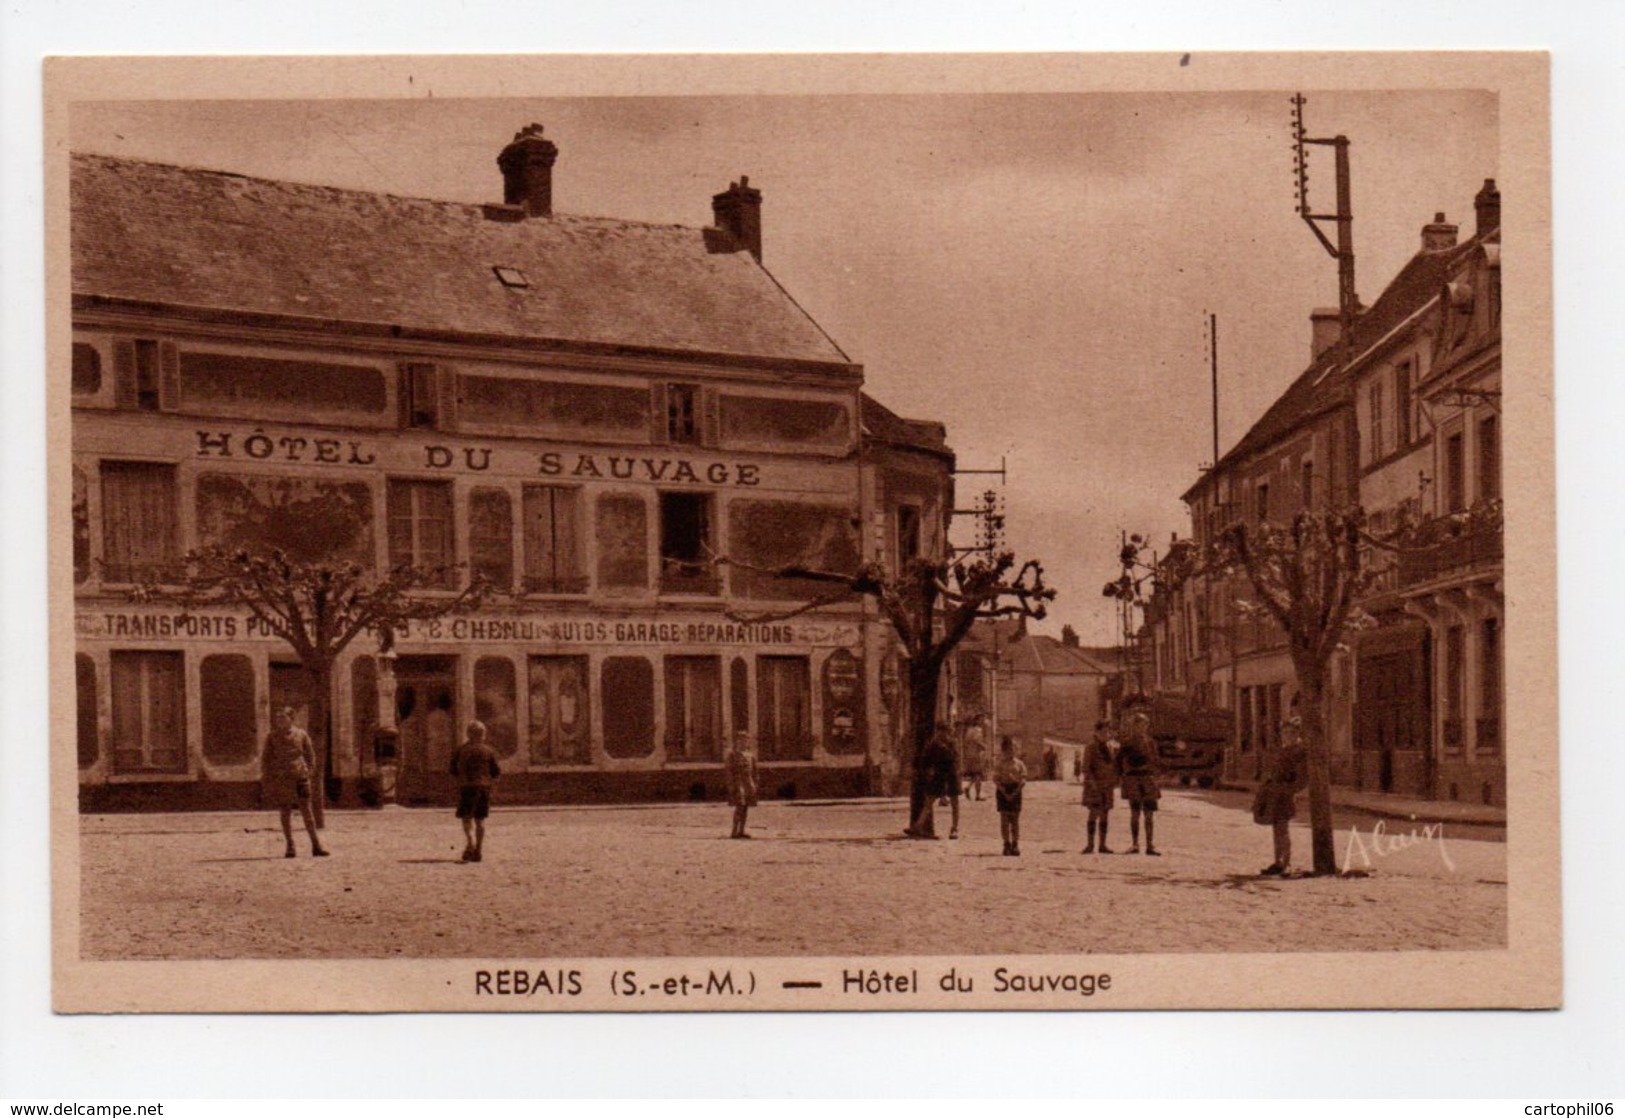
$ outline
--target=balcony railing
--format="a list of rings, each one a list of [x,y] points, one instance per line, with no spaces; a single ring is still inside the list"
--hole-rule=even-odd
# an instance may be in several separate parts
[[[1399,553],[1400,582],[1407,586],[1429,582],[1484,564],[1501,562],[1503,554],[1502,530],[1498,524],[1461,525],[1446,518],[1431,522],[1423,528],[1417,545]]]
[[[715,596],[720,593],[721,585],[716,569],[710,563],[685,561],[663,557],[661,562],[660,585],[661,592]]]

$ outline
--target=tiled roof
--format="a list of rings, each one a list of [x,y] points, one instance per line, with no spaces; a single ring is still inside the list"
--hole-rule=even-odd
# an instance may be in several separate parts
[[[867,438],[881,442],[926,451],[952,459],[952,450],[947,446],[945,426],[939,422],[914,420],[902,418],[865,393],[861,397],[861,421],[864,434]]]
[[[851,365],[850,360],[747,252],[708,254],[701,229],[598,218],[556,216],[514,221],[487,220],[480,205],[401,197],[83,154],[71,160],[73,287],[75,294],[175,306],[491,337]],[[529,286],[506,287],[493,272],[497,266],[521,270]]]
[[[1339,347],[1334,345],[1312,362],[1233,447],[1220,458],[1219,462],[1182,496],[1187,502],[1211,477],[1292,434],[1308,420],[1350,401],[1355,369],[1338,368]],[[1449,250],[1419,252],[1399,272],[1374,303],[1356,319],[1352,334],[1352,352],[1356,359],[1434,297],[1455,266],[1480,243],[1475,237]]]

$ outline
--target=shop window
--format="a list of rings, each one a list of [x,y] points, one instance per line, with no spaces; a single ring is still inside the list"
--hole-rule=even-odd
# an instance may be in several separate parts
[[[720,588],[712,561],[712,497],[707,493],[665,492],[660,494],[661,590],[665,592],[715,594]]]
[[[758,750],[762,760],[810,760],[812,740],[810,689],[810,663],[807,657],[762,656],[758,658],[757,671]]]
[[[103,535],[106,580],[114,582],[150,582],[173,576],[178,561],[176,471],[172,465],[134,462],[103,462],[101,468]]]
[[[653,752],[655,729],[654,678],[652,663],[646,658],[637,656],[605,657],[601,670],[601,687],[604,698],[603,730],[605,751],[614,758],[635,758],[648,756]]]
[[[76,465],[72,469],[72,538],[74,581],[77,585],[89,579],[91,564],[91,553],[88,490],[88,480],[85,471]]]
[[[730,589],[738,597],[802,601],[829,595],[836,587],[829,582],[779,577],[774,572],[791,565],[826,571],[852,572],[860,562],[858,535],[853,512],[848,508],[793,501],[777,501],[736,498],[729,503],[728,530],[728,555],[736,562],[729,567]]]
[[[523,492],[525,566],[524,589],[532,593],[585,593],[587,584],[581,561],[579,518],[581,494],[579,489],[556,486],[525,486]]]
[[[700,393],[698,386],[686,384],[668,384],[666,395],[667,421],[667,435],[669,442],[677,444],[697,444],[701,441],[698,408]]]
[[[199,682],[202,710],[202,747],[204,758],[214,764],[240,764],[253,759],[256,746],[256,713],[254,672],[250,659],[242,654],[207,655],[201,660]]]
[[[474,574],[485,578],[496,588],[506,590],[514,586],[512,503],[507,491],[493,488],[477,488],[471,494],[469,510],[469,542],[471,566]]]
[[[80,768],[87,768],[95,764],[100,755],[99,721],[96,670],[93,659],[86,654],[75,654],[77,760]]]
[[[722,733],[721,660],[716,657],[673,657],[665,657],[665,746],[667,757],[672,760],[719,760],[722,755]]]
[[[729,681],[730,699],[731,732],[735,735],[742,733],[749,733],[751,725],[750,716],[749,670],[747,660],[743,657],[735,657],[730,666],[730,677]]]
[[[71,390],[74,395],[94,396],[100,392],[102,385],[102,364],[100,352],[93,344],[75,342],[72,347],[72,367]]]
[[[388,483],[388,519],[390,564],[392,568],[415,568],[430,584],[450,588],[455,585],[452,489],[449,482],[392,479]]]
[[[1498,422],[1497,416],[1488,415],[1478,423],[1478,477],[1479,497],[1484,500],[1498,499],[1501,494],[1501,469]]]
[[[115,770],[121,773],[182,773],[186,772],[185,709],[181,652],[115,652],[111,653],[112,717],[112,747]]]
[[[641,497],[628,495],[608,495],[597,498],[596,505],[597,584],[601,591],[642,590],[649,585],[649,552],[646,502]]]
[[[179,354],[179,380],[187,406],[250,412],[255,419],[273,415],[304,419],[316,413],[378,418],[385,413],[387,403],[384,373],[377,367],[202,351],[187,351]]]
[[[475,718],[486,726],[488,742],[500,758],[510,758],[517,752],[518,734],[516,672],[512,661],[504,657],[480,657],[475,664],[474,682],[475,692]]]
[[[263,554],[279,549],[296,563],[351,562],[368,569],[375,566],[373,489],[363,481],[343,482],[297,476],[287,477],[207,472],[198,476],[196,484],[197,532],[200,542]]]
[[[1446,629],[1445,640],[1444,720],[1444,743],[1448,752],[1459,752],[1463,748],[1465,735],[1464,719],[1465,678],[1465,626],[1453,625]]]
[[[590,737],[590,716],[587,657],[574,656],[533,656],[528,660],[529,746],[531,763],[537,765],[566,763],[583,765],[591,760]]]
[[[1447,437],[1445,447],[1445,486],[1446,512],[1451,513],[1462,511],[1466,506],[1466,490],[1464,440],[1462,433],[1458,432]]]
[[[1502,682],[1502,658],[1500,620],[1494,616],[1484,619],[1480,633],[1479,710],[1475,748],[1479,753],[1490,754],[1499,753],[1501,748],[1500,717]]]

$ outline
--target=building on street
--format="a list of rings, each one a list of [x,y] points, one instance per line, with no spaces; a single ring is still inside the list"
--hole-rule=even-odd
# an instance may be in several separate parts
[[[553,213],[555,146],[531,125],[499,152],[501,203],[475,204],[400,197],[85,154],[72,156],[72,459],[78,763],[83,808],[250,806],[257,802],[258,755],[273,706],[305,707],[307,679],[290,649],[248,614],[141,603],[137,587],[171,582],[186,551],[208,543],[436,572],[447,594],[476,572],[505,591],[475,614],[413,624],[390,651],[359,639],[336,667],[329,783],[346,800],[434,803],[449,795],[448,756],[468,720],[486,721],[505,770],[499,794],[520,801],[717,797],[724,743],[737,730],[754,733],[769,796],[867,790],[895,740],[884,686],[888,634],[863,600],[778,618],[828,587],[771,574],[790,564],[845,571],[867,556],[942,554],[954,463],[941,425],[901,419],[864,394],[864,373],[763,267],[762,193],[743,178],[712,198],[712,225],[692,228]]]

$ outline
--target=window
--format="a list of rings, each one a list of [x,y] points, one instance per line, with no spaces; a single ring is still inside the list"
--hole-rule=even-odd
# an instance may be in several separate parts
[[[170,576],[178,563],[176,473],[172,465],[130,462],[105,462],[101,463],[103,536],[105,576],[111,582],[149,582]]]
[[[1413,440],[1412,405],[1412,376],[1413,366],[1411,362],[1407,361],[1397,366],[1395,382],[1396,391],[1395,416],[1398,448],[1408,447]]]
[[[71,392],[75,395],[94,395],[100,392],[102,384],[102,365],[100,351],[94,346],[87,343],[74,343],[72,347],[72,363]]]
[[[202,748],[205,759],[216,764],[242,764],[254,758],[256,743],[256,712],[254,672],[249,657],[241,654],[205,655],[199,668],[199,683],[202,706]]]
[[[1445,452],[1445,487],[1446,513],[1452,513],[1463,510],[1466,506],[1466,489],[1464,443],[1463,435],[1459,431],[1446,439]]]
[[[700,442],[697,412],[698,386],[684,384],[668,384],[666,395],[667,421],[667,435],[670,442],[680,444],[696,444]]]
[[[182,654],[178,652],[112,652],[111,657],[112,691],[112,745],[115,771],[122,773],[185,773],[186,755]]]
[[[1256,516],[1261,521],[1268,520],[1270,513],[1270,486],[1266,483],[1262,483],[1257,486],[1256,493]]]
[[[374,490],[367,481],[337,481],[305,476],[207,472],[197,475],[195,485],[197,538],[200,542],[265,554],[277,548],[299,563],[335,562],[356,564],[370,570],[378,562],[374,536]]]
[[[87,768],[94,765],[100,756],[99,721],[96,671],[94,662],[87,654],[75,654],[77,759],[80,768]]]
[[[514,662],[504,657],[482,657],[476,660],[474,674],[475,700],[475,718],[486,726],[488,742],[500,758],[510,758],[516,753],[518,740],[516,677]]]
[[[763,760],[809,760],[811,756],[810,664],[806,657],[763,656],[758,658],[757,682],[758,694],[758,753]]]
[[[451,482],[403,480],[393,479],[388,482],[387,500],[390,564],[392,568],[409,567],[420,571],[430,584],[448,588],[456,586]]]
[[[1447,751],[1458,752],[1462,749],[1464,741],[1463,711],[1465,684],[1465,627],[1458,625],[1447,627],[1445,645],[1444,745]]]
[[[310,419],[313,413],[343,413],[346,417],[369,418],[383,417],[387,406],[386,383],[382,370],[370,365],[346,365],[303,359],[273,358],[207,351],[189,350],[178,355],[178,378],[187,406],[250,416],[255,419],[276,417],[300,420]],[[174,347],[165,346],[164,360],[175,362]]]
[[[660,589],[667,592],[711,594],[718,593],[719,585],[712,561],[711,496],[703,493],[666,492],[660,494],[660,536],[661,558]]]
[[[438,414],[438,381],[436,366],[432,364],[410,363],[403,366],[400,389],[402,395],[401,408],[404,426],[411,428],[433,428],[437,426]]]
[[[1380,379],[1371,383],[1369,393],[1370,432],[1368,461],[1373,461],[1382,457],[1385,451],[1385,443],[1383,385]]]
[[[77,585],[88,580],[91,569],[91,550],[89,504],[89,482],[84,470],[76,465],[71,470],[72,498],[72,547],[74,580]]]
[[[719,760],[722,755],[722,718],[721,663],[718,657],[673,656],[665,658],[665,747],[668,760]]]
[[[642,497],[631,495],[603,495],[596,500],[597,583],[601,591],[631,590],[642,591],[649,584],[649,552],[646,502]]]
[[[1475,749],[1481,753],[1497,753],[1500,749],[1500,719],[1502,663],[1500,621],[1497,617],[1488,617],[1482,623],[1480,646],[1480,679],[1479,714]]]
[[[525,566],[524,589],[534,593],[583,593],[588,589],[580,558],[578,518],[581,491],[573,488],[554,486],[526,486],[523,491]]]
[[[159,343],[151,340],[139,340],[135,343],[136,407],[140,410],[158,410],[160,406]]]
[[[899,570],[912,561],[919,558],[921,554],[921,517],[919,507],[911,505],[899,505],[896,512],[897,524],[897,553]]]
[[[471,494],[469,510],[469,542],[471,567],[474,574],[485,578],[495,587],[506,590],[514,585],[513,538],[511,498],[505,490],[491,488],[477,488]]]
[[[1501,468],[1499,446],[1498,420],[1496,416],[1489,414],[1478,423],[1478,488],[1480,500],[1499,499],[1501,492]]]
[[[1312,510],[1314,506],[1314,465],[1312,461],[1305,459],[1300,467],[1301,477],[1301,497],[1304,510]]]
[[[614,758],[635,758],[648,756],[653,751],[655,722],[654,713],[654,680],[652,663],[642,656],[613,656],[603,659],[601,670],[601,685],[604,698],[603,726],[605,751]]]
[[[531,656],[528,662],[529,749],[531,763],[537,765],[587,763],[591,758],[587,657],[569,656]],[[609,676],[606,672],[604,694],[611,699],[605,706],[613,707],[621,695],[608,689]],[[627,755],[612,752],[613,757]],[[652,722],[652,687],[650,702]]]

